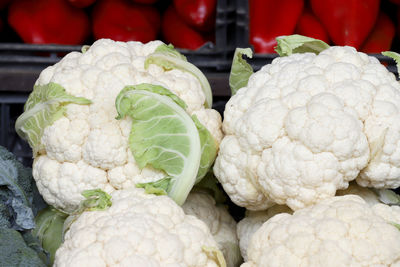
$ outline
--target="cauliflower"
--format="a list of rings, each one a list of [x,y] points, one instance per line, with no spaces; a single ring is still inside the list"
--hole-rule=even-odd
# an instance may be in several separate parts
[[[400,222],[400,207],[396,206],[400,202],[399,196],[392,191],[384,189],[380,190],[372,190],[368,188],[362,187],[351,181],[348,188],[344,190],[339,190],[336,192],[336,196],[352,195],[356,195],[360,197],[370,206],[374,209],[375,213],[387,220]],[[237,232],[240,242],[240,247],[241,253],[245,261],[247,260],[247,252],[248,246],[253,235],[264,223],[277,214],[284,213],[292,214],[292,210],[285,205],[275,205],[264,211],[253,211],[247,210],[245,216],[237,225]],[[395,206],[388,206],[393,204]]]
[[[34,151],[33,175],[40,192],[48,204],[66,212],[71,212],[76,209],[82,199],[81,191],[98,188],[110,193],[115,190],[130,188],[138,184],[145,184],[152,188],[161,183],[165,191],[178,202],[182,204],[195,181],[199,181],[213,163],[222,135],[220,114],[211,108],[212,98],[210,87],[204,75],[175,50],[159,41],[154,41],[144,44],[137,42],[117,42],[107,39],[102,39],[95,42],[86,51],[69,53],[58,63],[42,71],[25,106],[25,111],[17,120],[16,129],[20,136],[28,141]]]
[[[237,227],[237,234],[239,239],[240,249],[241,255],[246,262],[248,258],[247,255],[247,249],[249,245],[251,239],[254,233],[268,220],[274,216],[281,213],[287,213],[291,214],[293,212],[285,205],[275,205],[264,211],[249,211],[251,210],[246,211],[245,217],[238,222]]]
[[[248,50],[237,50],[231,73],[231,84],[241,88],[228,100],[224,113],[223,129],[224,135],[214,167],[215,174],[234,203],[251,210],[263,210],[275,204],[287,205],[294,210],[303,208],[335,195],[337,190],[346,189],[350,181],[356,180],[358,184],[365,187],[386,188],[397,188],[400,184],[400,110],[400,85],[393,73],[389,72],[376,58],[357,51],[351,47],[325,47],[321,53],[296,53],[283,57],[279,57],[253,74],[249,71],[249,67],[241,57],[241,52],[249,54]],[[279,48],[286,41],[295,36],[280,39]],[[242,81],[249,77],[247,84]],[[235,83],[235,76],[240,81]]]
[[[395,218],[399,219],[400,209],[395,210],[391,207],[383,204],[378,204],[372,207],[357,195],[347,195],[333,197],[323,200],[319,203],[300,210],[295,211],[292,215],[285,213],[278,214],[267,221],[254,234],[250,242],[248,250],[248,261],[241,267],[262,266],[398,266],[400,262],[400,232],[393,223]],[[386,212],[388,218],[384,218],[375,210],[377,205],[383,206],[391,211]]]
[[[233,267],[238,266],[241,262],[239,247],[239,242],[236,233],[236,222],[229,213],[226,207],[221,205],[217,205],[213,197],[207,193],[199,191],[195,191],[190,193],[184,204],[183,203],[182,208],[187,215],[192,215],[206,223],[212,234],[214,239],[218,243],[218,247],[222,252],[225,257],[226,263],[228,267]]]
[[[172,199],[166,196],[159,196],[145,193],[144,189],[132,188],[130,189],[116,190],[111,193],[111,207],[103,210],[85,211],[74,220],[65,235],[63,243],[56,253],[54,266],[161,266],[226,266],[222,253],[218,250],[217,245],[205,223],[193,216],[185,215],[181,207],[176,204]]]

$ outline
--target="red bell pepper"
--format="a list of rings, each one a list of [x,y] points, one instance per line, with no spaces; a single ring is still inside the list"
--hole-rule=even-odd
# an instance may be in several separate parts
[[[67,0],[74,6],[80,8],[84,8],[89,6],[93,4],[96,0]]]
[[[306,9],[305,9],[300,17],[298,22],[296,26],[295,33],[306,36],[321,40],[329,44],[330,40],[328,34],[326,30],[322,24],[319,20],[310,10]]]
[[[360,51],[367,53],[379,53],[390,50],[393,40],[395,36],[395,32],[396,32],[394,23],[392,21],[389,16],[382,12],[380,12],[376,23],[372,31],[362,46]]]
[[[203,35],[187,25],[179,16],[176,12],[174,6],[172,5],[167,8],[164,14],[162,20],[162,33],[164,38],[166,42],[173,44],[176,48],[183,48],[187,49],[194,50],[198,48],[207,42],[207,39]]]
[[[4,9],[11,1],[12,0],[0,0],[0,10]]]
[[[127,0],[101,0],[95,4],[93,11],[92,20],[93,34],[95,39],[108,38],[118,41],[139,41],[145,43],[156,39],[159,31],[161,18],[155,7],[148,5],[141,5],[135,4]]]
[[[10,3],[8,11],[8,23],[21,38],[24,42],[29,43],[43,44],[48,43],[77,45],[84,43],[90,32],[90,23],[87,14],[81,9],[72,6],[65,0],[38,0],[34,1],[28,0],[15,0]]]
[[[157,2],[159,0],[131,0],[132,2],[142,4],[153,4]]]
[[[183,21],[189,25],[197,30],[202,31],[208,31],[212,30],[215,26],[216,12],[216,8],[217,0],[174,0],[173,3],[176,11]]]
[[[380,0],[310,0],[311,6],[314,13],[326,28],[331,39],[335,45],[348,45],[359,49],[360,47],[374,27],[379,11]]]
[[[283,35],[288,35],[293,34],[297,23],[303,9],[304,4],[304,0],[282,0],[278,1],[274,0],[249,0],[249,42],[253,45],[255,53],[275,53],[274,48],[277,44],[276,41],[276,37]]]

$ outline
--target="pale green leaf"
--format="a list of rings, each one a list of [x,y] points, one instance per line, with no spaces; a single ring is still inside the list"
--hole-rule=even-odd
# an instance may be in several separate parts
[[[248,81],[250,76],[253,74],[253,70],[250,64],[249,65],[245,59],[243,59],[243,54],[252,59],[252,50],[249,48],[236,48],[233,59],[229,79],[229,84],[231,91],[231,96],[235,95],[238,90],[243,87],[247,86]]]
[[[200,163],[201,153],[200,139],[198,131],[195,124],[192,119],[181,106],[176,103],[170,96],[152,92],[153,85],[147,85],[149,90],[137,89],[137,85],[124,88],[117,97],[116,102],[116,107],[118,114],[118,120],[128,116],[132,118],[132,127],[129,138],[129,145],[133,155],[139,167],[142,168],[149,165],[156,169],[164,171],[171,179],[171,184],[168,194],[179,205],[183,204],[196,179]]]
[[[39,212],[35,219],[36,226],[32,233],[35,237],[39,240],[40,244],[45,251],[49,253],[50,257],[50,263],[53,264],[55,256],[56,251],[63,242],[63,236],[64,222],[69,215],[57,210],[52,207],[47,207],[47,208]]]
[[[19,116],[16,122],[15,127],[17,134],[22,138],[27,140],[33,150],[34,155],[43,148],[41,143],[41,139],[44,129],[55,121],[63,116],[66,110],[66,106],[72,103],[76,104],[87,105],[91,103],[91,101],[82,97],[76,97],[66,93],[66,90],[61,85],[54,83],[50,83],[45,85],[36,85],[33,90],[24,106],[24,113]]]
[[[92,189],[90,190],[86,190],[81,193],[82,195],[85,199],[81,201],[79,206],[77,210],[72,213],[74,214],[79,214],[85,211],[105,210],[111,206],[112,204],[111,200],[111,196],[102,190],[100,189]]]
[[[217,146],[215,141],[213,137],[206,127],[202,125],[196,116],[191,116],[198,130],[199,135],[200,139],[201,151],[201,157],[199,169],[195,183],[200,182],[202,178],[206,175],[209,170],[214,162],[217,155]]]
[[[277,42],[277,47],[275,47],[275,51],[281,56],[287,56],[291,55],[295,53],[306,53],[308,52],[318,54],[324,50],[330,47],[329,45],[324,42],[320,40],[300,35],[295,34],[293,35],[285,36],[281,36],[276,38]]]
[[[398,73],[400,74],[400,54],[395,52],[389,51],[384,51],[386,52],[382,52],[382,55],[392,58],[394,60],[395,60]]]
[[[163,195],[167,195],[170,189],[171,183],[171,177],[166,177],[154,182],[143,183],[139,183],[135,185],[136,187],[140,188],[144,188],[146,193],[148,194]]]
[[[202,249],[204,253],[205,253],[211,258],[215,261],[218,267],[225,267],[227,266],[226,263],[223,253],[217,247],[213,247],[203,246]]]

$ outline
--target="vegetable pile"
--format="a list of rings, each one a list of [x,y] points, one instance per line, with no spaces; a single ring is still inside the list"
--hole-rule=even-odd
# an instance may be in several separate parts
[[[12,36],[15,40],[10,37],[4,42],[22,42],[32,44],[47,44],[80,45],[104,38],[108,38],[118,41],[139,41],[145,43],[154,40],[159,39],[172,44],[178,48],[195,50],[206,44],[215,43],[215,32],[217,0],[202,0],[198,1],[186,0],[170,0],[166,1],[154,0],[38,0],[34,1],[26,0],[1,0],[0,5],[0,11],[5,14],[0,16],[0,32],[3,32],[3,36]]]
[[[277,44],[275,38],[282,35],[298,34],[322,40],[329,44],[341,46],[351,46],[362,52],[369,53],[379,53],[390,49],[398,36],[398,19],[400,12],[399,1],[393,0],[328,0],[324,1],[316,0],[284,0],[280,1],[268,0],[249,0],[249,42],[254,48],[255,53],[275,53],[274,49]],[[279,19],[285,15],[285,20]]]
[[[213,109],[212,91],[204,74],[171,46],[159,41],[141,42],[121,42],[102,38],[81,51],[68,54],[59,62],[42,71],[15,125],[18,134],[28,142],[32,149],[34,158],[32,169],[23,167],[10,152],[0,146],[0,238],[0,260],[10,266],[221,266],[392,266],[400,264],[400,196],[392,190],[400,186],[400,83],[377,59],[347,46],[330,46],[323,41],[299,35],[278,37],[276,50],[281,56],[255,73],[242,55],[252,56],[252,50],[238,48],[233,59],[230,80],[232,96],[226,105],[223,122],[219,113]],[[400,55],[392,52],[383,53],[400,63]],[[242,216],[231,212],[238,206],[246,210]]]

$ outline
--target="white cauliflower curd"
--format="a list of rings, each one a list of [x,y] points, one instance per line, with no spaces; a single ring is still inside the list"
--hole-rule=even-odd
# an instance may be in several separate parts
[[[240,252],[244,260],[247,261],[248,257],[247,256],[247,250],[251,239],[254,233],[268,220],[274,216],[281,213],[287,213],[291,214],[293,212],[285,205],[274,205],[266,210],[260,211],[255,211],[247,210],[244,218],[239,221],[237,225],[237,235],[239,239]]]
[[[194,216],[186,215],[180,206],[167,196],[159,196],[145,193],[144,189],[132,188],[130,189],[116,190],[111,193],[111,206],[103,210],[85,211],[76,218],[65,235],[64,241],[56,253],[54,266],[60,267],[86,266],[84,267],[119,266],[166,267],[178,266],[197,267],[221,267],[226,266],[222,255],[206,224]]]
[[[213,197],[207,193],[199,191],[198,192],[194,191],[189,194],[188,197],[182,207],[186,215],[192,215],[206,223],[214,239],[217,243],[219,248],[224,255],[227,267],[234,267],[240,265],[242,258],[240,257],[239,242],[236,232],[237,228],[237,223],[229,213],[227,207],[224,205],[217,205]]]
[[[246,62],[241,57],[241,53],[250,53],[244,50],[236,52],[231,74],[231,85],[237,76],[237,91],[227,103],[224,113],[223,129],[224,135],[214,167],[215,174],[234,203],[251,210],[264,210],[275,203],[288,206],[294,210],[303,208],[335,195],[336,190],[346,189],[350,181],[356,180],[358,184],[365,187],[386,188],[397,188],[400,184],[400,84],[392,73],[387,70],[376,58],[357,51],[351,47],[330,47],[326,46],[321,53],[294,53],[287,56],[278,57],[253,74]],[[299,36],[290,36],[279,39],[278,48],[283,46]],[[314,45],[319,40],[311,39]]]
[[[383,204],[377,204],[372,207],[357,195],[347,195],[333,197],[323,200],[317,204],[296,211],[291,215],[287,213],[283,213],[276,215],[263,224],[253,235],[247,250],[248,256],[248,261],[240,266],[244,267],[267,266],[325,266],[329,267],[362,266],[400,266],[400,231],[394,224],[399,217],[400,210],[395,210],[391,207]],[[380,213],[375,210],[379,206],[384,207],[390,211],[383,212],[381,208]],[[381,215],[386,213],[386,218]]]
[[[195,179],[201,179],[200,168],[203,174],[212,164],[222,136],[221,127],[221,117],[216,110],[211,109],[212,101],[211,91],[204,75],[175,50],[159,41],[154,41],[144,44],[137,42],[117,42],[102,38],[91,45],[86,51],[69,53],[56,64],[43,70],[36,82],[35,88],[25,106],[25,112],[16,123],[17,132],[29,142],[34,151],[33,173],[38,189],[48,204],[67,212],[73,211],[82,199],[81,191],[96,188],[109,192],[132,187],[136,184],[155,182],[167,177],[172,178],[168,188],[176,195],[182,195],[180,202],[183,202],[193,184]],[[186,188],[184,194],[172,184],[183,175],[190,178],[182,187]],[[203,146],[212,147],[210,155],[203,158],[204,152]],[[138,112],[131,112],[129,108],[143,109]],[[123,89],[130,89],[124,91],[125,95],[119,95]],[[162,138],[169,140],[166,144]]]

